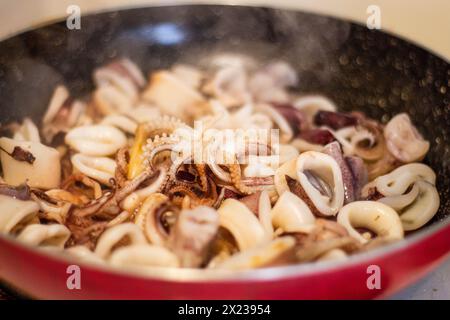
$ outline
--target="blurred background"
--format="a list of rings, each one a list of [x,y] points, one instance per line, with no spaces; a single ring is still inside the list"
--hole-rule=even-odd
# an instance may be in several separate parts
[[[271,0],[196,0],[192,1],[186,0],[38,0],[34,1],[24,0],[0,0],[0,17],[2,24],[0,31],[0,39],[4,37],[43,23],[61,18],[66,15],[66,10],[69,5],[77,5],[81,8],[82,14],[94,11],[101,11],[121,7],[136,7],[150,5],[163,5],[189,3],[209,3],[239,5],[254,5],[285,8],[292,8],[332,15],[358,21],[365,24],[368,16],[366,11],[369,5],[378,5],[381,10],[382,29],[386,29],[423,45],[442,56],[450,59],[450,1],[446,0],[348,0],[279,0],[275,1]]]
[[[381,11],[381,29],[394,33],[427,48],[448,61],[450,57],[450,0],[376,0],[276,0],[276,7],[296,9],[340,17],[366,24],[369,14],[366,9],[371,5],[377,5]],[[151,5],[160,5],[194,3],[208,3],[241,5],[253,5],[274,7],[274,0],[219,0],[213,1],[159,0],[38,0],[34,1],[24,0],[0,0],[0,39],[5,38],[31,28],[57,20],[67,16],[66,10],[69,5],[79,5],[82,14],[108,10],[123,7],[127,8]],[[397,294],[394,298],[401,299],[450,299],[450,261],[446,262],[440,268],[423,280]]]

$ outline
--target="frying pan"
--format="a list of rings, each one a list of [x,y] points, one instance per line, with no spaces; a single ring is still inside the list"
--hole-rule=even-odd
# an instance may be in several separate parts
[[[307,13],[255,7],[202,5],[194,6],[153,7],[101,13],[83,16],[81,30],[68,30],[64,22],[41,27],[16,36],[0,43],[0,118],[3,123],[29,115],[37,121],[43,114],[55,85],[64,82],[75,96],[84,96],[94,87],[91,78],[92,70],[116,57],[128,56],[146,72],[170,66],[173,62],[204,63],[211,54],[224,51],[249,54],[259,59],[280,59],[290,62],[299,72],[299,91],[303,93],[320,93],[334,100],[342,111],[359,110],[383,122],[399,112],[407,112],[423,134],[432,144],[425,162],[435,170],[442,205],[432,221],[424,228],[410,235],[403,241],[351,257],[346,262],[328,262],[237,272],[168,269],[151,271],[148,275],[132,274],[125,270],[111,270],[92,265],[84,265],[50,253],[38,251],[0,236],[0,276],[16,288],[33,297],[43,298],[92,299],[102,298],[123,299],[211,299],[292,299],[309,298],[330,299],[387,297],[431,270],[450,253],[450,148],[450,64],[419,47],[394,36],[346,21]],[[81,290],[68,290],[66,283],[68,276],[67,267],[75,263],[81,266]],[[369,277],[373,274],[374,266],[380,271],[381,287],[368,286]]]

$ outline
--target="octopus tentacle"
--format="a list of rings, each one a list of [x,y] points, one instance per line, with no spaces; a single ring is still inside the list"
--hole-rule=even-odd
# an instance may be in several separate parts
[[[115,173],[115,178],[119,187],[123,187],[126,184],[127,180],[127,176],[129,157],[128,149],[129,148],[125,147],[120,149],[119,150],[116,156],[116,161],[117,165]]]
[[[195,166],[199,175],[201,191],[206,192],[208,188],[208,180],[206,174],[206,165],[204,164],[196,164]]]
[[[239,190],[241,193],[246,194],[251,194],[254,192],[253,189],[245,185],[242,181],[242,175],[240,165],[237,163],[233,164],[231,164],[227,167],[229,168],[231,181],[235,188]]]

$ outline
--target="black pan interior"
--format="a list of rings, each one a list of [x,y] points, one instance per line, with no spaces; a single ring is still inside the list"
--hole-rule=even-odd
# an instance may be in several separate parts
[[[64,81],[74,95],[83,96],[93,88],[91,73],[94,68],[116,57],[126,56],[137,62],[145,72],[166,67],[177,61],[203,63],[211,53],[224,51],[244,53],[263,59],[283,59],[295,66],[299,73],[300,82],[298,90],[304,93],[321,93],[333,99],[341,110],[359,110],[385,122],[391,115],[406,111],[432,145],[426,161],[437,173],[437,186],[441,196],[441,207],[433,222],[445,219],[450,213],[450,75],[450,64],[421,48],[391,35],[342,20],[306,13],[272,9],[235,6],[177,6],[141,8],[82,16],[80,30],[69,30],[64,21],[21,34],[0,43],[0,122],[4,123],[25,116],[31,116],[37,119],[42,116],[55,85]]]

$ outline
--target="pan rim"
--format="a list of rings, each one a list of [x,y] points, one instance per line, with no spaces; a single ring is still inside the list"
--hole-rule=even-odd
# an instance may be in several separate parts
[[[146,275],[132,271],[118,270],[110,266],[100,266],[80,261],[63,255],[46,252],[41,249],[20,243],[6,235],[0,234],[0,240],[27,250],[36,255],[41,255],[60,262],[75,261],[79,264],[103,273],[113,273],[128,277],[134,277],[145,280],[161,280],[182,282],[186,281],[203,282],[226,281],[234,281],[243,282],[251,280],[258,281],[273,281],[301,275],[303,276],[325,272],[335,272],[401,251],[412,245],[424,242],[433,235],[446,229],[450,229],[450,215],[414,233],[401,241],[383,246],[370,251],[350,256],[345,261],[329,261],[318,263],[309,263],[239,271],[235,271],[195,269],[152,268],[152,275]],[[90,11],[85,16],[90,17],[100,14],[128,11],[139,9],[174,7],[222,7],[245,8],[256,8],[278,10],[295,13],[302,13],[319,17],[325,17],[362,26],[360,22],[346,18],[295,9],[272,6],[212,4],[183,4],[166,3],[156,5],[128,6]],[[383,29],[382,33],[406,42],[425,51],[450,65],[450,60],[435,52],[419,43],[388,30]],[[26,33],[64,21],[64,17],[49,21],[21,30],[4,38],[0,39],[0,45],[4,42]],[[169,271],[176,270],[176,274]]]

